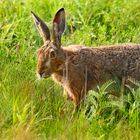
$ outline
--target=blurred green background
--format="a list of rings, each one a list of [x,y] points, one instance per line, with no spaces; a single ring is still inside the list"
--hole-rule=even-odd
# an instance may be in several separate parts
[[[73,0],[69,1],[65,0],[40,0],[1,0],[0,3],[0,139],[28,140],[35,139],[43,140],[47,139],[76,140],[116,139],[116,140],[139,139],[140,135],[140,106],[139,87],[136,91],[130,87],[130,91],[122,103],[118,99],[112,100],[106,98],[106,89],[113,84],[110,81],[106,83],[96,91],[91,91],[86,101],[86,104],[78,115],[72,117],[72,113],[73,107],[72,103],[67,101],[62,95],[64,90],[50,79],[38,81],[36,77],[36,50],[43,45],[43,43],[33,22],[30,11],[33,11],[46,22],[47,25],[51,28],[53,18],[57,10],[64,6],[66,13],[66,29],[62,39],[63,46],[74,44],[82,44],[90,47],[91,46],[106,45],[131,42],[136,43],[140,43],[140,0]],[[86,114],[88,107],[90,104],[90,111]],[[136,82],[136,86],[140,86]]]

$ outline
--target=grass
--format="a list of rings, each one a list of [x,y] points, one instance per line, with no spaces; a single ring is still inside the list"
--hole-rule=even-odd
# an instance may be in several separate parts
[[[65,7],[67,18],[67,26],[62,41],[64,45],[75,44],[83,44],[89,46],[93,46],[114,44],[126,42],[140,43],[140,5],[139,0],[87,0],[73,0],[71,1],[61,0],[61,2],[57,0],[44,0],[40,1],[34,0],[1,0],[0,3],[0,139],[5,140],[9,139],[20,140],[29,140],[34,139],[38,140],[53,139],[72,140],[70,139],[91,140],[98,139],[102,140],[107,139],[124,140],[131,139],[138,140],[140,136],[140,91],[139,84],[135,83],[138,88],[137,91],[130,87],[128,92],[124,97],[124,101],[111,96],[107,93],[107,89],[113,86],[112,81],[109,81],[100,87],[98,91],[91,91],[86,100],[85,105],[77,115],[71,118],[73,108],[72,103],[67,101],[62,95],[63,93],[63,89],[57,85],[50,79],[39,81],[36,80],[36,50],[43,44],[37,32],[31,16],[30,11],[32,10],[45,20],[48,26],[51,27],[52,20],[56,11],[61,7]]]

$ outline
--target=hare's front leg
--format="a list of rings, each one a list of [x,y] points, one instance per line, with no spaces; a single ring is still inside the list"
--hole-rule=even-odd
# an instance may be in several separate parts
[[[71,96],[69,95],[65,89],[63,91],[63,96],[66,97],[67,100],[73,100]]]
[[[73,96],[74,108],[74,112],[77,112],[80,106],[80,100],[78,96],[76,95]]]
[[[65,90],[67,93],[67,98],[68,100],[72,100],[74,103],[74,112],[77,112],[79,108],[80,104],[80,100],[79,95],[77,91],[78,90],[74,90],[76,89],[72,86],[67,86],[69,85],[65,86]]]

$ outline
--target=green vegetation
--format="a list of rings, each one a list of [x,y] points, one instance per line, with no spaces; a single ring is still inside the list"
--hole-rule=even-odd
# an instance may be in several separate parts
[[[38,15],[45,20],[48,26],[50,27],[55,13],[59,8],[64,7],[66,11],[67,19],[67,26],[62,39],[63,45],[76,44],[83,44],[88,46],[92,46],[114,44],[128,42],[140,43],[140,4],[139,0],[69,0],[40,0],[1,0],[0,3],[0,139],[3,140],[29,140],[33,139],[40,140],[50,139],[63,140],[95,140],[99,139],[102,140],[106,139],[113,140],[126,140],[131,139],[135,140],[140,138],[140,87],[136,90],[130,87],[128,93],[124,96],[123,100],[121,100],[108,94],[107,89],[114,85],[111,81],[107,82],[96,91],[91,91],[86,100],[85,105],[78,114],[72,117],[72,113],[73,107],[72,103],[67,101],[62,95],[64,90],[49,79],[38,81],[36,77],[36,50],[43,44],[33,22],[30,12],[32,10]],[[140,85],[135,82],[136,86]]]

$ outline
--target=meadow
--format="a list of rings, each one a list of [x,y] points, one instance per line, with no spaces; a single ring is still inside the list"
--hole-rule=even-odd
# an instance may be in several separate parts
[[[136,88],[128,86],[128,90],[121,100],[108,94],[107,89],[113,87],[115,81],[108,81],[101,86],[96,91],[91,90],[86,99],[85,104],[75,116],[72,116],[73,106],[72,102],[67,101],[65,97],[63,97],[63,89],[58,85],[53,82],[51,78],[38,81],[36,75],[36,64],[37,60],[36,55],[37,49],[41,47],[43,43],[35,26],[31,16],[31,10],[45,20],[47,25],[51,28],[52,21],[55,14],[59,8],[64,7],[66,12],[66,29],[62,39],[63,46],[73,44],[83,44],[90,47],[102,45],[108,45],[122,43],[127,43],[131,42],[136,43],[140,43],[140,4],[139,0],[70,0],[72,1],[64,0],[40,0],[0,0],[0,139],[3,140],[56,140],[134,140],[140,140],[140,83],[137,81],[132,81]]]

